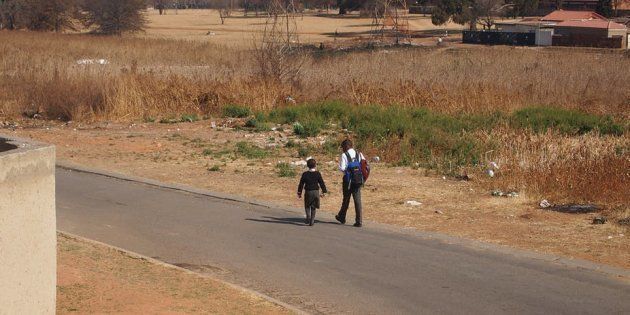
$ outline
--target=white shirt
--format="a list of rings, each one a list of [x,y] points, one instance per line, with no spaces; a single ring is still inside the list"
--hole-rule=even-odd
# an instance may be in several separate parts
[[[345,173],[348,163],[348,159],[345,153],[342,153],[339,162],[339,169],[340,171]],[[353,161],[356,157],[357,152],[353,149],[352,148],[347,151]],[[360,156],[360,160],[364,160],[365,158],[363,154],[361,152]]]

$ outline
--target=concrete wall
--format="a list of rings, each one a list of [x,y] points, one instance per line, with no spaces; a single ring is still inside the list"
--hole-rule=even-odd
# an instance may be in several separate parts
[[[0,314],[54,314],[56,297],[56,244],[55,189],[55,150],[53,146],[12,139],[1,141],[0,160]],[[5,138],[0,133],[0,138]]]

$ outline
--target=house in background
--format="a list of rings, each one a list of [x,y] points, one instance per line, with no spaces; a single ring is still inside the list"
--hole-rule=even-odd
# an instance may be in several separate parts
[[[496,23],[496,27],[499,32],[510,33],[535,33],[535,45],[542,46],[570,46],[589,47],[612,48],[628,48],[628,26],[614,22],[597,13],[590,11],[578,11],[556,10],[541,18],[527,18],[520,21],[510,22],[500,22]]]

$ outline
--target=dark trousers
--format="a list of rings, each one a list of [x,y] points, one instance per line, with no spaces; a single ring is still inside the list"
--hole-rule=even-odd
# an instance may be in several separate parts
[[[353,198],[355,210],[355,223],[362,224],[362,215],[361,192],[361,185],[349,185],[348,181],[344,177],[342,192],[343,190],[343,199],[342,203],[341,208],[338,215],[341,219],[345,221],[345,220],[351,197]]]
[[[320,206],[320,194],[319,190],[313,190],[311,191],[306,191],[304,198],[304,204],[306,216],[306,219],[314,222],[314,218],[316,213],[316,211]]]

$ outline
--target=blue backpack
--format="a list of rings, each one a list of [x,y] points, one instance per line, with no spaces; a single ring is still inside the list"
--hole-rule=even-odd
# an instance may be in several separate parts
[[[357,185],[361,186],[365,183],[365,179],[362,170],[361,159],[361,155],[359,151],[355,151],[356,155],[354,159],[352,159],[349,153],[345,152],[346,158],[347,156],[348,163],[345,174],[346,178],[348,181],[349,185]]]

